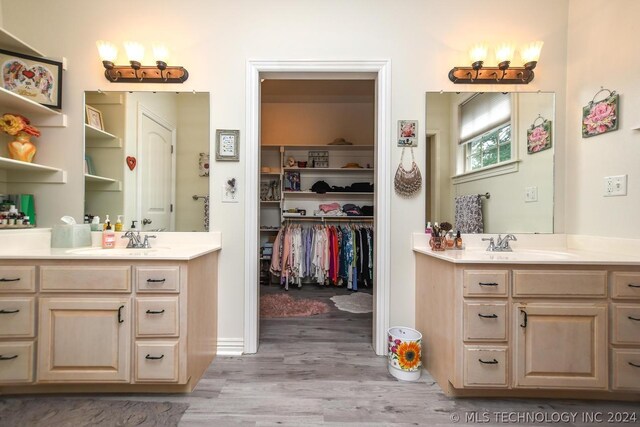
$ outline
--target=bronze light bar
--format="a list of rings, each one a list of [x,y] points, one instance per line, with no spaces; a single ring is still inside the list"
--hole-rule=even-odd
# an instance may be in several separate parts
[[[130,83],[182,83],[187,80],[189,75],[187,70],[181,66],[169,66],[165,63],[161,61],[157,61],[157,66],[144,66],[135,61],[131,61],[131,65],[127,66],[116,65],[109,61],[103,61],[105,78],[111,82]]]

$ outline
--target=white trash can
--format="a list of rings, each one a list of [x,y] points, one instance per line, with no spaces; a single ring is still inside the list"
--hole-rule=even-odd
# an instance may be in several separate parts
[[[398,379],[408,381],[415,381],[419,379],[421,374],[422,360],[421,362],[422,352],[421,341],[422,337],[421,333],[411,328],[405,327],[393,327],[388,330],[388,367],[389,373]]]

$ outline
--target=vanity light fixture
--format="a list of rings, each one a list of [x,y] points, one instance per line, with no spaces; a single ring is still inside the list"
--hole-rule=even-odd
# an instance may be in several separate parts
[[[156,66],[148,66],[142,65],[144,54],[144,46],[140,43],[128,41],[124,43],[125,49],[130,65],[115,65],[114,61],[116,60],[118,51],[117,47],[113,43],[100,40],[96,42],[103,65],[105,69],[105,78],[111,82],[134,83],[182,83],[188,79],[189,73],[184,67],[167,65],[168,51],[166,47],[160,44],[154,44],[152,48]]]
[[[469,55],[471,63],[471,67],[455,67],[451,69],[448,76],[453,83],[462,84],[527,84],[534,79],[534,69],[538,62],[543,43],[542,40],[526,44],[520,48],[520,56],[524,66],[516,67],[510,66],[513,60],[515,49],[512,43],[502,43],[495,47],[495,58],[499,65],[488,67],[484,66],[489,50],[486,44],[478,43],[469,50]]]

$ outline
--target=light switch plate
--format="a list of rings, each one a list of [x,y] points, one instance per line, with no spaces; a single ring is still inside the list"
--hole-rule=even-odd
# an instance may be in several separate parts
[[[612,176],[604,177],[604,197],[621,196],[627,196],[627,175],[619,175],[617,176]]]
[[[525,202],[537,202],[538,200],[538,190],[536,186],[531,186],[533,187],[526,187],[525,190]]]
[[[239,189],[238,182],[237,178],[233,177],[227,177],[222,184],[222,203],[238,203],[239,199]]]

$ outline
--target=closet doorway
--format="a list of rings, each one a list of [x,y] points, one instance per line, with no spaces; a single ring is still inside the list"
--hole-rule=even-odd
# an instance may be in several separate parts
[[[389,186],[386,179],[389,166],[387,153],[388,135],[388,62],[381,61],[374,63],[361,63],[351,71],[329,72],[279,72],[272,69],[297,65],[289,63],[249,63],[248,88],[248,152],[257,154],[256,161],[248,161],[247,180],[258,184],[248,198],[247,237],[255,236],[255,246],[247,249],[247,265],[251,265],[246,278],[245,353],[257,352],[260,335],[271,342],[281,339],[305,339],[305,335],[291,333],[309,327],[330,335],[350,327],[361,338],[372,342],[376,354],[384,354],[388,321],[388,254]],[[268,310],[264,333],[260,333],[260,294]],[[302,316],[279,322],[270,320],[290,313],[299,310]],[[345,63],[328,62],[314,65],[321,68],[344,68]],[[321,338],[325,341],[340,341],[346,337],[335,335]],[[373,312],[356,313],[368,303]],[[321,312],[316,316],[303,316],[315,311]]]

